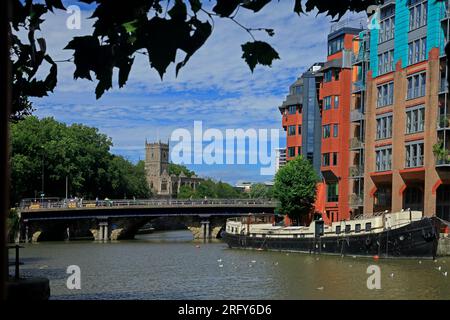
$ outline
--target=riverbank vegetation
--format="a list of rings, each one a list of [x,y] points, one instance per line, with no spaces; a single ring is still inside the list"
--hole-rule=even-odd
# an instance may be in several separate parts
[[[278,207],[277,209],[279,213],[288,215],[288,217],[296,223],[306,218],[311,214],[316,197],[316,185],[319,180],[317,175],[311,163],[306,159],[299,155],[298,157],[290,161],[284,166],[279,169],[276,175],[273,190],[274,197],[278,200]]]
[[[33,116],[29,116],[11,125],[11,144],[12,148],[11,161],[11,202],[13,206],[23,198],[39,197],[42,191],[46,197],[65,197],[67,178],[68,195],[93,199],[98,198],[147,198],[151,195],[145,177],[144,161],[134,164],[121,156],[113,155],[110,151],[112,139],[97,131],[99,129],[79,124],[66,125],[51,118],[39,119]]]

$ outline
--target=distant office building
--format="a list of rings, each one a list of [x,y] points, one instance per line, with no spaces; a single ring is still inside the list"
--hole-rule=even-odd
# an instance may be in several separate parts
[[[277,173],[279,169],[285,165],[286,163],[286,148],[279,148],[275,149],[275,173]]]

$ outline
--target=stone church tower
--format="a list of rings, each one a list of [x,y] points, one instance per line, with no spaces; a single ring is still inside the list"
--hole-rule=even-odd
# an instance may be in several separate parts
[[[158,197],[170,197],[175,196],[180,190],[180,186],[189,186],[195,190],[196,186],[201,183],[202,179],[194,175],[188,177],[183,173],[177,175],[173,174],[169,174],[169,144],[160,142],[148,143],[146,140],[145,145],[145,169],[147,182],[153,194]]]
[[[169,185],[170,177],[168,173],[169,157],[169,145],[165,143],[158,142],[152,143],[147,143],[147,140],[145,144],[146,149],[145,166],[146,175],[147,181],[151,189],[154,194],[159,194],[163,195],[165,194],[170,195],[170,189]]]

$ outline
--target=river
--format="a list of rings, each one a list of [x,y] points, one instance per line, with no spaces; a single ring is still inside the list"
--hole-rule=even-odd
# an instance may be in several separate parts
[[[192,242],[190,233],[186,231],[171,231],[142,235],[136,240],[104,243],[83,241],[61,242],[45,242],[25,245],[21,250],[22,274],[30,276],[43,276],[50,279],[51,299],[450,299],[450,257],[440,258],[436,261],[424,260],[375,260],[366,258],[319,256],[304,254],[229,249],[222,241],[205,244]],[[81,290],[69,290],[66,286],[67,276],[66,270],[69,265],[78,265],[81,271]],[[381,268],[381,289],[367,289],[367,267],[375,264]]]

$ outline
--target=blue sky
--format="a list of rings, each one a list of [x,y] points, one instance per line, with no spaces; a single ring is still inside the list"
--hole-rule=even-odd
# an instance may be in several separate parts
[[[193,131],[194,121],[202,121],[205,128],[229,129],[280,129],[280,147],[285,145],[278,107],[284,99],[290,85],[310,64],[326,59],[326,39],[330,26],[330,18],[320,15],[298,16],[292,12],[293,1],[276,1],[256,14],[243,10],[238,11],[237,19],[248,27],[266,27],[275,29],[275,36],[271,38],[264,33],[254,33],[258,39],[268,41],[279,52],[281,59],[274,61],[272,68],[257,66],[253,74],[241,58],[241,44],[251,40],[248,34],[231,21],[223,19],[216,19],[213,33],[206,43],[190,60],[176,78],[174,65],[170,65],[162,82],[154,69],[150,69],[147,57],[137,54],[126,88],[118,89],[116,73],[114,88],[106,93],[97,101],[94,93],[95,83],[87,80],[73,80],[74,64],[66,62],[58,63],[58,85],[54,92],[47,97],[34,100],[35,114],[40,117],[51,116],[66,123],[81,123],[95,127],[112,138],[114,145],[111,152],[122,155],[134,162],[144,158],[144,142],[159,139],[166,141],[175,129],[182,128]],[[72,51],[62,50],[69,40],[74,36],[90,34],[93,20],[88,19],[90,12],[88,7],[83,7],[81,30],[70,30],[66,28],[66,20],[69,15],[56,9],[56,14],[48,14],[42,28],[42,33],[47,41],[47,49],[55,60],[63,60],[71,57]],[[203,165],[187,165],[199,174],[235,184],[238,180],[255,181],[267,181],[273,177],[260,175],[260,165]],[[77,2],[63,1],[66,6]],[[178,60],[184,58],[180,53]]]

